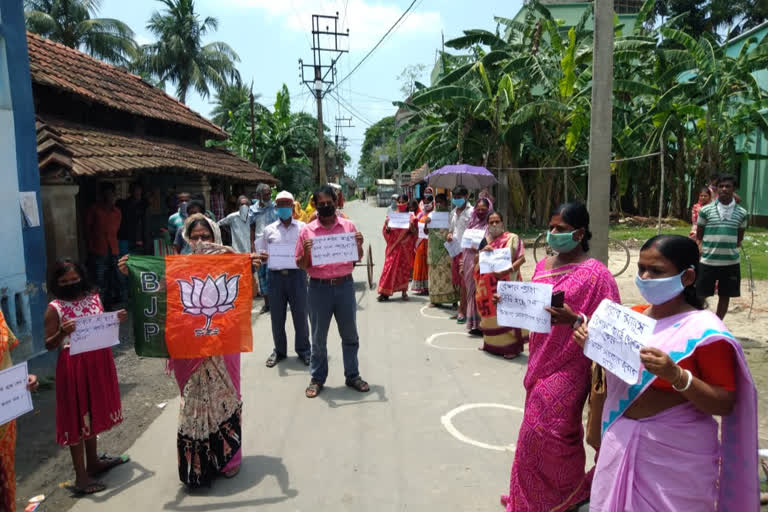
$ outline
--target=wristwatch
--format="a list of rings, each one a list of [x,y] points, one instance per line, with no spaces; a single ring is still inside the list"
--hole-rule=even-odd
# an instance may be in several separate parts
[[[587,323],[587,318],[585,314],[583,313],[578,313],[578,317],[576,321],[572,324],[572,329],[574,330],[579,328],[583,323]]]

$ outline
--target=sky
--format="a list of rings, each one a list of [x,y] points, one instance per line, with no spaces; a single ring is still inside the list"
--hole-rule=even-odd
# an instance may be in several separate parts
[[[316,104],[306,85],[301,83],[298,59],[312,64],[311,41],[312,14],[335,15],[338,11],[340,32],[349,31],[348,41],[342,43],[349,52],[342,55],[337,64],[337,80],[343,79],[405,11],[412,0],[196,0],[196,10],[201,18],[212,16],[219,20],[218,31],[207,36],[204,42],[221,41],[230,45],[240,57],[238,68],[245,83],[253,83],[253,91],[261,95],[260,102],[271,108],[277,92],[285,83],[290,91],[293,111],[303,110],[316,116]],[[352,118],[353,127],[344,129],[342,133],[349,141],[347,150],[353,159],[346,173],[354,177],[366,127],[395,111],[392,101],[401,99],[399,75],[407,65],[424,64],[427,68],[422,79],[427,84],[444,33],[445,41],[460,36],[465,29],[495,29],[494,16],[513,17],[520,9],[523,0],[416,0],[414,7],[388,37],[336,91],[342,103],[327,95],[323,103],[325,125],[331,128],[331,137],[335,134],[336,117]],[[154,36],[144,27],[152,13],[165,7],[158,0],[103,0],[99,17],[121,19],[133,29],[139,44],[151,43]],[[204,99],[192,91],[187,102],[191,108],[206,116],[212,111],[211,98]],[[170,84],[167,89],[172,95],[176,89]]]

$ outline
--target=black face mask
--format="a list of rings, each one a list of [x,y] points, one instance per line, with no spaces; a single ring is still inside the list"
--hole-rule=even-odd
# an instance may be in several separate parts
[[[334,215],[335,211],[335,206],[333,205],[325,205],[317,207],[318,215],[321,217],[330,217]]]
[[[59,293],[57,294],[60,299],[69,301],[74,300],[78,298],[82,295],[83,290],[83,286],[82,281],[78,281],[78,282],[60,287]]]

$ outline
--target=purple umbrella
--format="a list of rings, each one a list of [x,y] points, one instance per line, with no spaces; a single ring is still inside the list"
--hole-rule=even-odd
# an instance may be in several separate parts
[[[470,189],[481,189],[497,184],[497,179],[490,171],[483,167],[469,165],[467,164],[457,164],[455,165],[447,165],[431,173],[425,178],[429,185],[434,187],[451,189],[458,185],[463,185]]]

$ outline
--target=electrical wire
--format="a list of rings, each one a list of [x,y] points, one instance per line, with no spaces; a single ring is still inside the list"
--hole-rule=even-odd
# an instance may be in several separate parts
[[[413,0],[402,14],[373,47],[355,66],[345,77],[338,81],[335,85],[330,87],[327,92],[339,87],[344,82],[358,69],[383,42],[388,36],[406,16],[417,2],[419,0]]]

